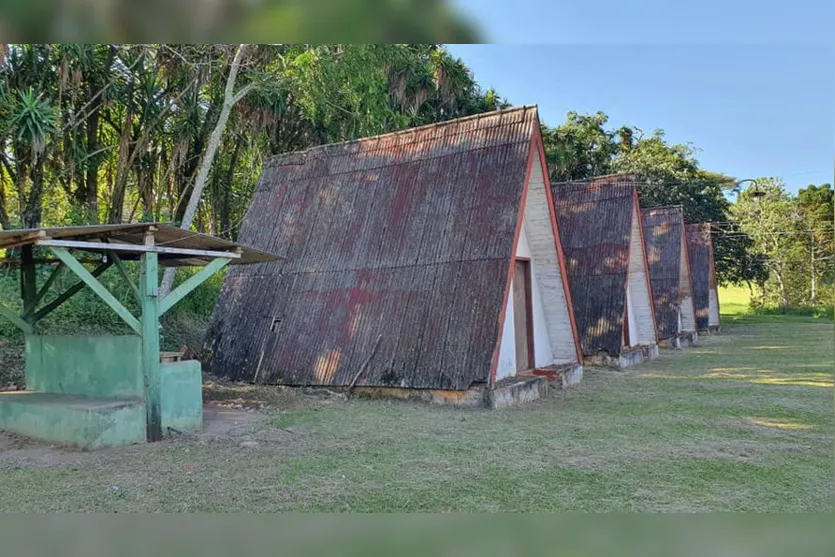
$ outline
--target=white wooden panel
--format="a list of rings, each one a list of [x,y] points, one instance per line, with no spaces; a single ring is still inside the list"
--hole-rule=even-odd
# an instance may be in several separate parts
[[[563,283],[564,278],[560,270],[550,211],[545,190],[546,185],[542,167],[538,156],[534,156],[527,198],[524,209],[524,227],[532,261],[532,275],[537,285],[534,292],[538,290],[551,351],[552,363],[568,363],[577,361],[576,348],[570,322],[570,315]],[[537,351],[537,365],[540,365],[540,355]]]
[[[649,345],[657,343],[648,279],[646,271],[645,258],[639,222],[640,216],[637,206],[633,205],[633,211],[628,280],[634,310],[630,315],[634,313],[635,323],[635,329],[629,329],[633,344]]]

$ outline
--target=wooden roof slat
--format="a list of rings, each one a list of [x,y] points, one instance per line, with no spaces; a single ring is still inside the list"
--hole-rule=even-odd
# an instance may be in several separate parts
[[[0,231],[0,250],[27,245],[50,245],[68,247],[96,252],[115,251],[133,252],[150,251],[143,247],[145,234],[150,229],[154,228],[155,247],[154,251],[160,254],[160,264],[165,266],[204,265],[216,257],[229,257],[232,265],[270,262],[279,259],[278,255],[249,247],[209,235],[187,231],[166,223],[133,223],[129,224],[111,224],[10,230]]]

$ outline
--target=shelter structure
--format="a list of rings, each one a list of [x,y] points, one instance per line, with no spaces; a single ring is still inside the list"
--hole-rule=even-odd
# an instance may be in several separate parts
[[[690,257],[692,279],[694,290],[694,299],[696,311],[696,325],[699,333],[704,334],[720,331],[720,317],[713,244],[712,240],[710,223],[699,223],[686,226],[689,253]]]
[[[626,175],[613,175],[591,179],[551,184],[577,325],[586,364],[596,363],[624,367],[658,355],[656,327],[637,190],[633,177]]]
[[[351,142],[321,146],[269,160],[241,230],[240,241],[287,256],[278,262],[231,270],[225,280],[209,333],[213,374],[251,382],[353,388],[395,396],[458,404],[498,406],[539,395],[542,374],[570,383],[581,378],[580,352],[548,180],[536,107],[522,107],[478,115]]]
[[[200,362],[171,358],[160,352],[159,317],[213,274],[230,263],[235,265],[276,260],[276,256],[206,235],[189,232],[167,224],[143,223],[1,231],[0,248],[20,253],[18,259],[6,262],[20,267],[22,310],[18,312],[0,304],[0,314],[16,325],[25,335],[26,390],[0,393],[0,429],[43,440],[90,449],[159,440],[169,431],[188,432],[202,428],[202,378]],[[87,286],[122,319],[132,333],[125,335],[44,335],[38,333],[38,323],[67,300]],[[96,278],[114,265],[135,296],[140,315],[136,316]],[[158,266],[202,266],[203,268],[162,298],[158,296]],[[79,280],[62,292],[52,293],[58,277],[68,271]],[[139,259],[141,272],[136,285],[123,261]],[[39,265],[54,266],[39,287],[37,270]],[[84,262],[78,259],[73,252],[86,254]],[[88,271],[91,256],[95,268]]]
[[[642,221],[658,336],[659,345],[680,348],[696,342],[697,337],[693,296],[693,291],[682,209],[679,205],[641,210]]]

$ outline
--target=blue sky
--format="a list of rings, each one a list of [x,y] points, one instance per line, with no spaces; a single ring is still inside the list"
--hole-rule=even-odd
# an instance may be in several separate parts
[[[648,134],[657,128],[664,129],[671,143],[691,142],[701,151],[696,155],[703,168],[742,178],[765,176],[782,176],[793,191],[810,183],[832,182],[835,151],[835,76],[831,49],[815,46],[692,45],[688,46],[624,45],[449,45],[450,52],[466,61],[483,87],[494,87],[515,105],[538,104],[542,121],[550,126],[563,122],[569,109],[586,114],[601,110],[609,116],[611,126],[634,125]]]
[[[832,24],[835,19],[835,4],[830,0],[702,0],[694,1],[650,0],[450,0],[460,13],[475,21],[482,31],[484,42],[519,43],[580,43],[584,44],[661,43],[731,43],[788,44],[793,43],[833,45]]]

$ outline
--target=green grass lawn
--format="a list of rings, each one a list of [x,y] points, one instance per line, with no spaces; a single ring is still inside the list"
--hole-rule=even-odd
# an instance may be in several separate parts
[[[587,368],[583,384],[524,407],[498,411],[475,411],[395,401],[356,399],[325,404],[320,399],[294,393],[261,423],[244,437],[229,436],[213,440],[188,439],[89,453],[34,448],[0,453],[0,473],[5,487],[0,492],[0,510],[41,511],[497,511],[571,510],[588,511],[832,511],[834,501],[833,324],[822,319],[728,315],[722,334],[703,339],[702,346],[677,352],[664,351],[657,360],[626,372]],[[722,311],[735,311],[735,296],[722,298]]]
[[[720,310],[723,316],[733,319],[739,316],[743,316],[749,312],[750,294],[748,288],[737,286],[729,286],[718,288]]]

